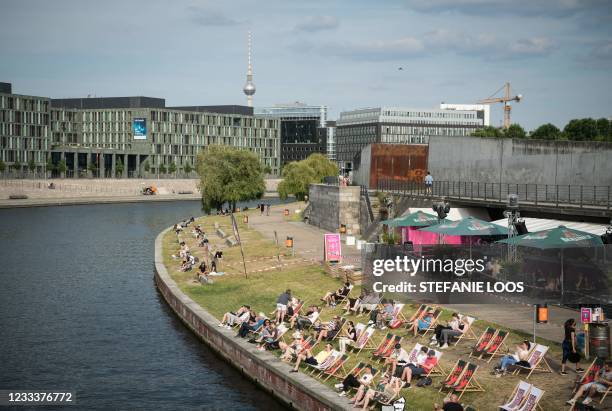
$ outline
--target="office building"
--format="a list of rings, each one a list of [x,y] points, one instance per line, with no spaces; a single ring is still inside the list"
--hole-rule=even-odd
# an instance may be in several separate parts
[[[298,102],[290,104],[281,104],[270,107],[255,107],[254,112],[256,116],[272,119],[280,119],[281,164],[285,164],[289,162],[303,160],[313,153],[327,154],[327,106],[312,106]]]
[[[328,159],[335,162],[337,160],[336,155],[336,135],[335,137],[336,129],[336,121],[327,121],[325,130],[326,132],[327,153]]]
[[[56,167],[62,160],[67,166],[66,176],[134,177],[162,173],[172,167],[181,173],[195,167],[198,152],[210,145],[216,144],[251,150],[277,175],[280,170],[280,120],[254,116],[251,108],[240,106],[208,106],[166,107],[164,99],[145,97],[122,97],[54,99],[5,93],[11,89],[2,85],[0,95],[0,159],[10,165],[16,164],[24,165],[33,158],[37,172],[43,172],[49,157]]]
[[[460,110],[455,108],[441,109],[414,109],[394,107],[380,107],[354,110],[341,113],[336,123],[336,156],[342,172],[352,171],[355,158],[365,146],[374,143],[399,144],[427,144],[430,136],[445,136],[451,138],[457,136],[469,136],[474,130],[485,126],[485,110]]]

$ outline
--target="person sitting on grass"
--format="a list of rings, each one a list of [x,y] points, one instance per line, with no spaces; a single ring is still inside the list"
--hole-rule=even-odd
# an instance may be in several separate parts
[[[336,389],[340,390],[339,396],[345,396],[351,388],[356,388],[358,389],[363,386],[365,390],[373,381],[372,367],[366,365],[360,373],[359,370],[355,370],[347,375],[342,382],[335,385]]]
[[[459,398],[456,393],[451,393],[446,397],[444,398],[442,407],[436,403],[434,405],[434,411],[464,411],[463,406],[459,403]]]
[[[516,350],[514,354],[507,354],[501,357],[498,367],[497,365],[494,371],[497,376],[501,376],[506,373],[509,366],[514,365],[520,362],[520,365],[525,365],[530,366],[527,361],[529,356],[530,348],[531,345],[529,341],[525,340],[520,343],[516,346]]]
[[[311,306],[307,312],[306,316],[302,316],[292,317],[290,327],[292,328],[297,325],[297,329],[301,331],[305,328],[312,326],[319,316],[319,310],[317,306]]]
[[[280,294],[276,302],[276,323],[279,324],[282,322],[287,314],[288,309],[288,305],[291,299],[291,290],[287,288],[287,290]]]
[[[181,266],[179,270],[182,272],[186,272],[192,269],[191,263],[190,263],[189,259],[185,258],[183,258]]]
[[[387,403],[399,395],[403,385],[401,379],[391,376],[385,384],[380,383],[376,390],[371,388],[367,390],[367,391],[360,400],[356,400],[354,403],[355,408],[360,407],[364,410],[368,410],[368,406],[371,401]]]
[[[353,321],[348,321],[347,326],[343,331],[343,332],[339,339],[339,346],[341,354],[345,354],[347,346],[353,346],[357,340],[357,333]]]
[[[425,331],[429,328],[433,320],[433,311],[427,311],[422,317],[417,319],[408,327],[408,332],[412,331],[414,336],[416,337],[420,331]]]
[[[301,352],[305,342],[302,332],[297,331],[292,334],[292,343],[288,344],[281,340],[278,342],[280,350],[282,351],[281,360],[287,362],[297,359],[297,355]]]
[[[295,366],[290,372],[298,372],[299,366],[302,361],[306,363],[311,365],[316,366],[323,363],[331,354],[333,350],[333,346],[328,343],[323,350],[319,352],[315,357],[313,355],[310,349],[306,350],[305,352],[298,355]]]
[[[234,325],[240,324],[248,319],[250,314],[250,306],[246,305],[242,305],[236,312],[226,312],[223,317],[221,322],[217,325],[220,327],[225,327],[230,330]]]
[[[612,361],[607,361],[603,369],[600,370],[594,381],[581,385],[574,396],[566,403],[573,406],[579,398],[586,394],[586,398],[582,402],[582,404],[587,405],[591,403],[594,396],[598,394],[605,394],[612,385]]]
[[[427,358],[422,363],[417,365],[409,364],[404,368],[402,373],[401,380],[405,382],[408,389],[411,385],[411,381],[413,377],[419,377],[428,374],[436,365],[438,361],[434,350],[430,350],[427,354]]]
[[[335,308],[337,301],[344,299],[349,293],[351,289],[349,282],[345,282],[343,286],[337,290],[328,292],[325,295],[321,300],[326,303],[328,307],[331,306]]]

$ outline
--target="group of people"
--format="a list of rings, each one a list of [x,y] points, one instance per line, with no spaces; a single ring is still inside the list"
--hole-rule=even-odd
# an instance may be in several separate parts
[[[270,214],[271,205],[268,203],[259,203],[257,206],[257,207],[260,211],[260,215],[264,215],[264,211],[268,217]]]

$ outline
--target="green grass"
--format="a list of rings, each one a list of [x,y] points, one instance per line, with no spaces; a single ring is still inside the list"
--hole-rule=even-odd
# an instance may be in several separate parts
[[[180,263],[170,257],[178,251],[177,236],[171,231],[164,238],[164,261],[170,274],[186,294],[220,320],[224,312],[235,310],[243,304],[248,304],[256,310],[269,315],[274,309],[277,296],[287,288],[308,304],[321,304],[320,299],[326,291],[338,289],[342,280],[328,276],[321,265],[304,261],[298,257],[291,257],[281,243],[281,248],[255,231],[250,229],[238,218],[241,237],[247,262],[248,280],[244,276],[239,247],[226,248],[214,233],[213,224],[218,222],[227,234],[232,232],[229,217],[214,216],[198,219],[195,224],[202,224],[215,248],[223,249],[224,256],[219,269],[226,272],[225,276],[216,278],[213,285],[202,286],[194,280],[194,272],[182,273],[178,271]],[[493,410],[507,398],[521,377],[509,376],[499,379],[489,374],[497,360],[488,363],[473,359],[480,367],[476,375],[486,393],[465,393],[461,401],[480,410]],[[564,409],[564,402],[569,396],[570,377],[562,377],[556,374],[534,374],[528,381],[547,391],[541,404],[544,410],[555,410]],[[405,389],[401,394],[406,398],[408,410],[431,410],[433,402],[441,402],[444,396],[436,387],[442,377],[434,377],[434,387]],[[445,351],[441,365],[448,371],[458,358],[466,359],[473,341],[465,341]],[[377,331],[373,337],[376,344],[388,331],[404,337],[404,348],[408,350],[417,342],[426,343],[429,338],[416,339],[408,335],[404,329]],[[352,353],[346,368],[350,369],[359,361],[370,362],[369,351],[364,350],[358,356]],[[513,350],[516,343],[530,336],[513,330],[506,344]],[[195,240],[191,234],[185,233],[182,237],[188,244],[195,255],[202,258],[204,253],[195,245]],[[478,336],[489,325],[499,328],[507,328],[480,319],[472,326]],[[560,345],[541,339],[542,343],[550,346],[549,357],[560,358]],[[321,315],[322,320],[329,320],[333,315],[341,314],[340,308],[333,309],[325,308]],[[404,308],[404,316],[410,316],[417,306]],[[349,318],[355,322],[367,322],[367,316]],[[442,321],[450,319],[451,311],[443,310]],[[337,381],[330,379],[325,383],[331,387]],[[279,255],[284,266],[277,268]],[[359,294],[359,286],[353,293]],[[293,214],[285,219],[292,220]],[[262,269],[267,271],[255,272]]]

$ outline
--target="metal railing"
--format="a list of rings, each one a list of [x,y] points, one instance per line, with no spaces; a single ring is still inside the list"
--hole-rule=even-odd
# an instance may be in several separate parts
[[[372,207],[369,195],[369,192],[366,186],[362,185],[360,187],[361,191],[361,195],[364,197],[366,206],[368,213],[368,222],[370,223],[374,222],[374,216]]]
[[[551,207],[593,208],[610,210],[612,204],[611,200],[612,190],[610,186],[560,185],[536,184],[470,182],[460,181],[435,181],[430,190],[424,183],[384,179],[378,181],[377,190],[396,193],[402,195],[418,197],[444,197],[448,199],[469,200],[505,203],[509,194],[517,194],[520,202]]]

